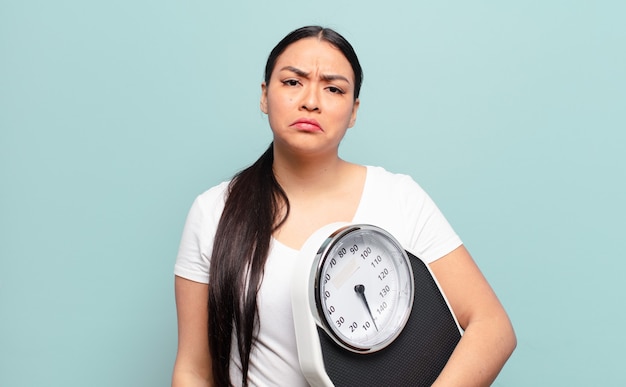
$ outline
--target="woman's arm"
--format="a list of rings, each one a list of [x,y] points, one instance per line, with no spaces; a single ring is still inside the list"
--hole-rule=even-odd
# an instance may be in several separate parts
[[[461,326],[465,332],[444,369],[433,386],[489,386],[495,379],[516,346],[516,337],[508,316],[488,283],[463,245],[429,265],[442,288]]]
[[[178,324],[178,349],[173,373],[172,382],[172,387],[194,387],[199,386],[206,387],[212,385],[211,362],[208,343],[208,305],[208,285],[175,276],[175,290]]]

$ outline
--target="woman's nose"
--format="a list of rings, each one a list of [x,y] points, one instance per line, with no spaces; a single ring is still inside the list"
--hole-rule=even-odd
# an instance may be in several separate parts
[[[319,96],[317,95],[317,91],[313,88],[309,88],[304,94],[302,103],[301,108],[308,111],[320,111],[319,100]]]

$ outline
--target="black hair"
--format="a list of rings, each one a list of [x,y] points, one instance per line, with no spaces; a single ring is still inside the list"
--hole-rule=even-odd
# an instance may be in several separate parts
[[[256,162],[236,175],[230,183],[226,202],[215,235],[210,267],[208,314],[208,334],[214,384],[218,386],[231,386],[230,373],[231,342],[234,331],[242,368],[242,386],[248,386],[247,376],[250,355],[258,327],[257,294],[262,281],[264,267],[270,248],[272,234],[284,223],[289,214],[289,202],[286,194],[276,179],[273,170],[273,142]],[[265,69],[265,81],[267,85],[278,58],[290,44],[305,38],[316,37],[330,43],[341,51],[350,63],[354,72],[355,82],[354,99],[358,97],[363,77],[362,70],[354,49],[342,36],[333,30],[316,26],[308,26],[293,31],[280,41],[269,54]]]

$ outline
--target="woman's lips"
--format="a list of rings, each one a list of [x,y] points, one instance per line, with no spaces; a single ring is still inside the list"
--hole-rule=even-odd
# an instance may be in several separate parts
[[[300,118],[292,123],[291,126],[298,128],[299,130],[311,132],[323,131],[323,130],[320,125],[316,120],[312,119],[304,118]]]

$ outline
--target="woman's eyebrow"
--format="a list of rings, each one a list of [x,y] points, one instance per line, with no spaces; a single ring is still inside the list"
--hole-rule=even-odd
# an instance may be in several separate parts
[[[299,76],[306,78],[310,75],[306,72],[302,70],[292,66],[286,66],[282,68],[281,67],[281,71],[286,70],[294,73]]]
[[[330,81],[341,80],[350,83],[349,79],[342,75],[334,74],[321,74],[321,79],[325,81]],[[309,77],[310,73],[304,71],[298,68],[291,66],[286,66],[282,68],[281,67],[281,71],[286,70],[292,72],[298,76],[305,78]]]

